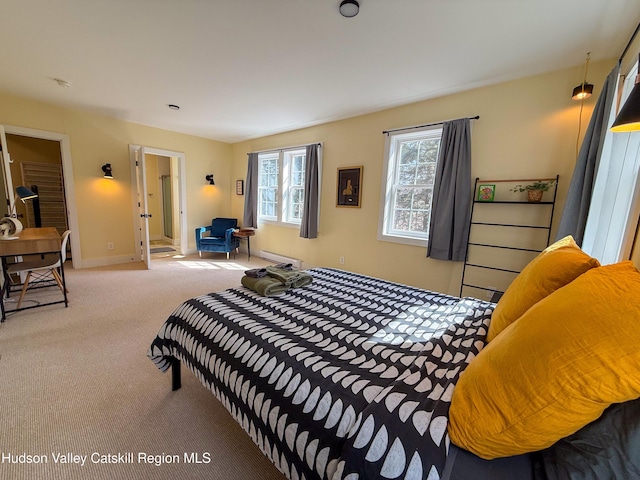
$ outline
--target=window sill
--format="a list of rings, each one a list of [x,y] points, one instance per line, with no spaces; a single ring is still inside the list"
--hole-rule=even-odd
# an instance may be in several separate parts
[[[378,241],[384,241],[394,243],[398,243],[407,245],[418,246],[425,248],[427,247],[428,242],[426,239],[422,239],[406,237],[393,235],[383,234],[378,234]]]
[[[285,227],[295,229],[299,229],[301,225],[302,224],[300,224],[285,222],[274,220],[258,219],[258,224],[278,226],[281,227]]]

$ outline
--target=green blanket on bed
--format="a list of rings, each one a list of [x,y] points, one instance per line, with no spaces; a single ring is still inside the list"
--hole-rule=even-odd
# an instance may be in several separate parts
[[[266,269],[269,276],[279,280],[285,285],[292,288],[298,288],[309,284],[313,281],[311,275],[303,271],[282,269],[275,267],[267,266]]]
[[[260,278],[256,278],[245,275],[241,280],[242,285],[254,291],[263,296],[268,296],[277,295],[285,292],[290,288],[298,288],[311,284],[313,279],[311,275],[307,272],[295,270],[287,270],[269,266],[266,268],[268,275]]]

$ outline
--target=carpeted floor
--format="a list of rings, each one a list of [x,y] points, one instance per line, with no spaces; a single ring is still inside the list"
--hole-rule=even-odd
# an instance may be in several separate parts
[[[151,271],[138,263],[99,268],[65,271],[69,293],[69,307],[55,305],[9,314],[5,323],[0,324],[0,479],[239,479],[283,480],[282,476],[263,455],[210,392],[203,387],[190,372],[183,370],[183,388],[171,392],[169,375],[160,373],[146,356],[148,346],[166,318],[181,301],[194,296],[239,285],[243,270],[269,264],[254,256],[248,263],[244,254],[227,261],[222,254],[206,257],[166,257],[153,261]],[[37,293],[41,297],[59,295],[53,288],[50,293]]]

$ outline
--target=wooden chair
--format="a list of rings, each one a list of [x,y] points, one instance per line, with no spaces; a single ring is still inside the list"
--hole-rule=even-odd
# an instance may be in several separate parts
[[[8,275],[26,273],[26,276],[16,308],[19,308],[33,276],[38,283],[47,279],[53,279],[64,294],[65,290],[62,280],[58,271],[62,264],[66,259],[66,252],[68,239],[71,232],[72,231],[68,230],[63,233],[61,249],[61,255],[54,258],[47,258],[35,260],[29,260],[12,264],[7,267],[7,271]]]

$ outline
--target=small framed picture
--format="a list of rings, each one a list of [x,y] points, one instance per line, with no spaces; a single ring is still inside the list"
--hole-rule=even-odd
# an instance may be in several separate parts
[[[337,207],[361,207],[361,187],[363,167],[361,166],[356,166],[354,167],[344,167],[338,168],[337,181]]]
[[[244,193],[244,182],[241,178],[240,180],[236,180],[236,194],[239,195],[243,195]]]
[[[495,184],[480,184],[478,187],[477,197],[477,201],[487,202],[491,202],[494,200],[495,192]]]

